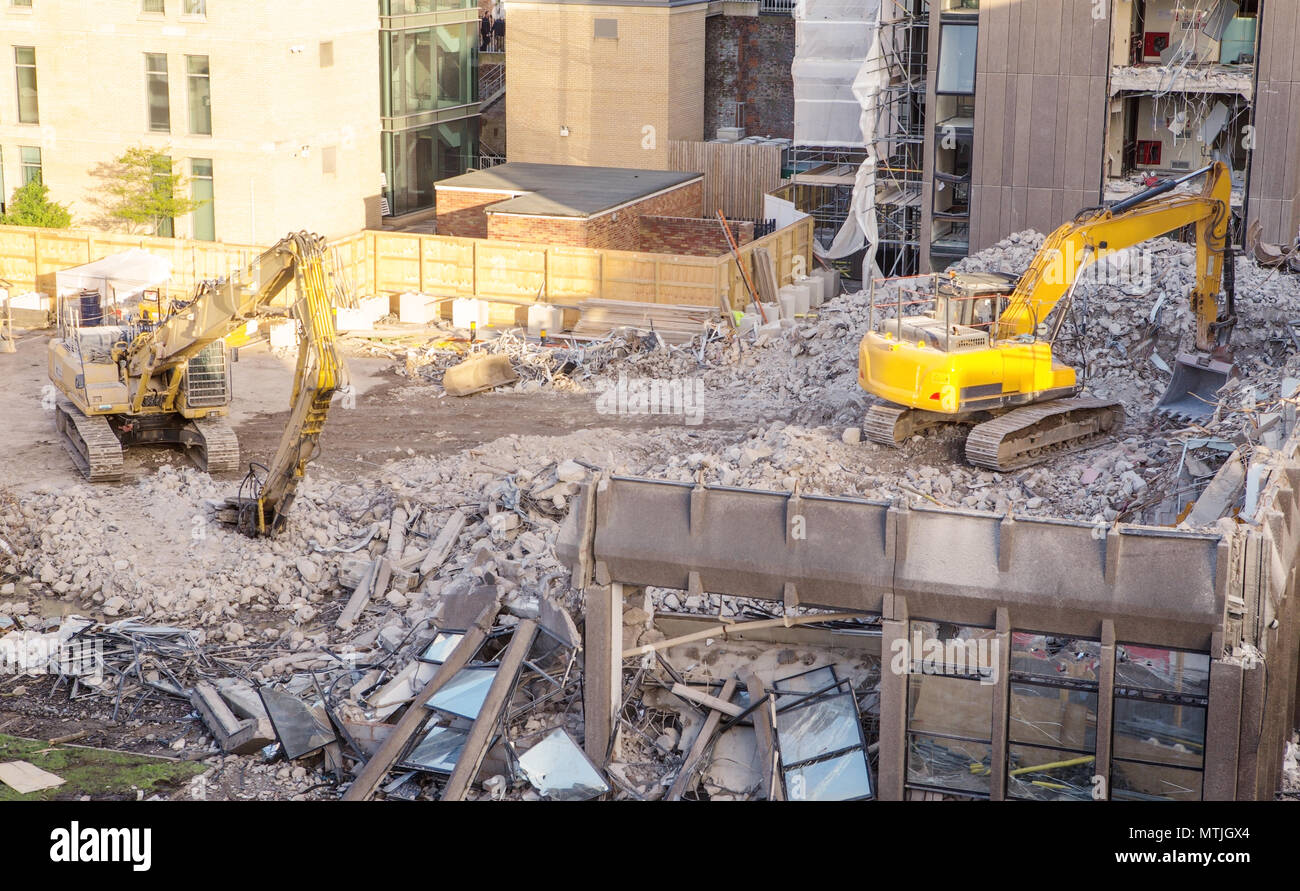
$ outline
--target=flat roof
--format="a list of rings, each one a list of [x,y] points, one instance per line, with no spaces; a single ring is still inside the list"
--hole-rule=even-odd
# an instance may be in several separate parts
[[[655,194],[702,178],[702,173],[613,167],[509,162],[483,170],[471,172],[436,182],[435,189],[492,192],[502,192],[502,201],[491,205],[488,211],[527,215],[585,218],[595,216]]]

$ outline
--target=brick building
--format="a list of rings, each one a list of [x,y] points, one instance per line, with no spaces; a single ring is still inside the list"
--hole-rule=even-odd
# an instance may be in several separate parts
[[[703,174],[688,172],[512,162],[437,182],[437,228],[440,235],[532,242],[602,249],[706,255],[717,255],[729,249],[718,222],[703,217]],[[753,239],[753,223],[733,223],[733,231],[741,244]]]

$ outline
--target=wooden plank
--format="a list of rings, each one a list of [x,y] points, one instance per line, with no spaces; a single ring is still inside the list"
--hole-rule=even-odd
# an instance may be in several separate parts
[[[782,787],[778,777],[778,754],[776,750],[773,710],[770,701],[751,712],[762,768],[764,797],[770,800],[783,800]],[[760,702],[767,694],[763,684],[752,671],[743,668],[739,674],[746,686],[751,704]]]
[[[685,684],[675,683],[670,691],[675,695],[732,717],[738,717],[745,711],[740,707],[731,703],[728,691],[724,688],[723,697],[716,697],[698,690]]]
[[[482,644],[492,627],[500,608],[500,603],[495,601],[483,609],[479,616],[424,688],[412,700],[407,711],[387,735],[374,756],[366,763],[341,799],[345,801],[363,801],[371,798],[409,741],[429,717],[423,705],[465,665]]]
[[[519,669],[532,646],[538,627],[536,620],[524,618],[517,626],[500,660],[496,674],[470,731],[459,759],[442,793],[441,800],[448,801],[463,800],[476,776],[496,733],[501,714],[513,693]]]
[[[726,708],[712,708],[695,740],[666,797],[670,801],[680,800],[694,776],[697,767],[713,737],[724,713],[734,716],[740,714],[743,710],[731,704],[730,700],[737,686],[737,680],[733,677],[726,680],[720,697],[707,696],[707,699]],[[684,696],[677,688],[681,687],[691,693],[696,693],[680,684],[675,684],[672,691],[675,695]]]

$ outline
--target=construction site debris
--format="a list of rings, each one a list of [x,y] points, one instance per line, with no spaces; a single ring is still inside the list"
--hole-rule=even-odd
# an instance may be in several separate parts
[[[20,794],[26,794],[60,786],[66,780],[25,761],[11,761],[0,764],[0,781]]]

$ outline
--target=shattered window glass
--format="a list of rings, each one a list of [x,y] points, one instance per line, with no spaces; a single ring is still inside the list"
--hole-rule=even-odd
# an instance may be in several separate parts
[[[991,762],[991,747],[989,743],[952,739],[914,733],[909,735],[907,765],[907,784],[942,788],[958,791],[988,794],[990,790]]]
[[[1051,678],[1067,678],[1098,682],[1100,663],[1100,643],[1096,641],[1029,633],[1017,632],[1011,635],[1012,648],[1010,666],[1013,673],[1029,676]]]
[[[565,730],[557,728],[521,756],[518,761],[521,774],[545,798],[562,801],[590,800],[609,791],[609,786]]]
[[[1202,775],[1200,771],[1164,766],[1121,761],[1117,760],[1111,766],[1111,797],[1115,800],[1179,800],[1196,801],[1201,799]]]
[[[497,668],[468,667],[462,669],[441,689],[426,702],[426,707],[471,719],[476,719],[497,672]]]
[[[436,664],[440,664],[446,660],[464,635],[458,632],[440,632],[421,654],[419,659],[424,662]]]
[[[780,737],[782,759],[785,764],[793,764],[860,744],[860,731],[855,703],[850,694],[821,697],[808,704],[797,705],[778,711],[776,717],[777,731]]]
[[[826,801],[840,801],[871,797],[872,789],[866,761],[860,751],[852,751],[843,755],[785,770],[785,782],[789,800]]]
[[[1093,786],[1092,778],[1096,772],[1095,756],[1058,750],[1011,744],[1009,748],[1007,787],[1008,797],[1038,800],[1092,800]]]
[[[1209,654],[1131,645],[1117,646],[1115,673],[1115,687],[1133,687],[1151,691],[1203,696],[1209,695]]]
[[[1011,741],[1040,745],[1060,746],[1064,748],[1095,752],[1098,693],[1036,684],[1012,683],[1010,689],[1010,718],[1009,737]]]
[[[908,726],[910,730],[949,734],[984,740],[991,740],[993,696],[995,686],[961,678],[925,675],[911,675],[909,679]]]
[[[450,774],[458,761],[465,745],[468,734],[467,730],[435,725],[428,728],[422,738],[403,762],[402,766],[413,769]]]
[[[773,684],[776,690],[783,692],[804,693],[811,693],[822,690],[835,684],[837,680],[833,666],[825,666],[784,678],[775,680]]]
[[[310,707],[302,699],[272,687],[260,687],[259,692],[263,703],[287,758],[293,760],[315,751],[334,741],[336,737],[323,710]]]
[[[1116,698],[1114,705],[1114,751],[1116,757],[1131,758],[1142,761],[1191,767],[1201,767],[1203,762],[1206,720],[1206,709],[1194,706]]]

